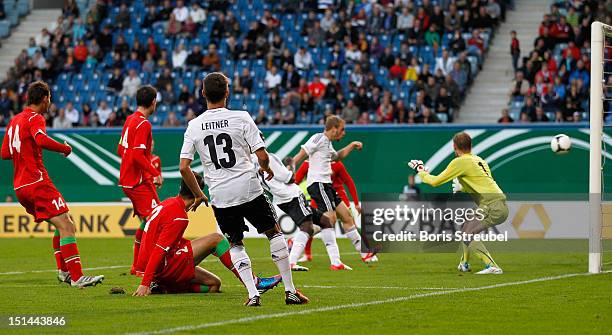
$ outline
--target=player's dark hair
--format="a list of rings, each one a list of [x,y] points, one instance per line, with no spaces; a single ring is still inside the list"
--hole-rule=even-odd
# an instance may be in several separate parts
[[[180,190],[179,191],[179,195],[185,198],[193,199],[195,196],[187,185],[184,180],[181,180]],[[204,188],[204,181],[203,177],[199,174],[195,172],[193,173],[195,177],[199,187],[203,190]]]
[[[214,72],[207,75],[204,80],[204,90],[203,94],[208,102],[213,103],[218,103],[222,101],[226,96],[228,89],[228,79],[223,73],[219,72]]]
[[[456,147],[456,148],[465,153],[467,153],[471,152],[472,146],[472,140],[470,136],[470,135],[465,132],[462,132],[455,134],[453,138],[453,142]]]
[[[152,106],[157,97],[157,90],[153,86],[149,85],[145,85],[138,88],[136,94],[136,98],[137,106],[140,107],[148,108]]]
[[[330,130],[330,129],[339,127],[344,121],[343,119],[338,116],[334,115],[330,115],[326,118],[325,123],[325,130]]]
[[[42,103],[46,98],[50,96],[50,91],[48,85],[43,81],[35,81],[28,86],[27,93],[27,98],[26,105],[38,105]]]

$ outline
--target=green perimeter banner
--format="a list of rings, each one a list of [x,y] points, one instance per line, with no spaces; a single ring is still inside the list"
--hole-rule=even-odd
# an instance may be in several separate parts
[[[406,165],[410,159],[422,159],[434,174],[441,172],[454,156],[451,139],[456,132],[464,130],[473,136],[473,151],[487,161],[497,182],[505,192],[518,193],[588,193],[589,132],[586,124],[577,126],[560,125],[532,126],[490,126],[486,127],[461,125],[441,126],[360,126],[348,127],[345,138],[334,145],[337,150],[352,141],[361,141],[365,144],[362,152],[356,151],[345,160],[345,164],[356,183],[359,193],[401,193],[411,171]],[[121,129],[79,130],[50,130],[50,135],[58,141],[67,141],[73,148],[73,153],[67,158],[51,152],[44,152],[44,161],[50,175],[57,187],[68,202],[120,201],[125,196],[117,184],[121,159],[115,153]],[[153,129],[155,144],[155,153],[161,157],[165,184],[160,190],[162,200],[177,193],[180,178],[178,163],[184,128],[163,129]],[[269,150],[281,156],[294,155],[312,134],[323,130],[319,127],[277,127],[273,128],[262,128]],[[0,195],[2,200],[8,195],[14,195],[12,183],[13,168],[11,161],[0,161]],[[553,136],[560,133],[566,134],[572,138],[572,150],[566,155],[555,155],[550,149],[550,141]],[[438,188],[436,192],[451,192],[451,184]],[[433,188],[426,185],[419,185],[422,192],[434,192]],[[201,171],[201,164],[196,157],[193,166],[196,171]],[[612,158],[612,151],[604,152],[604,162]],[[604,170],[604,184],[612,182]],[[603,145],[612,143],[607,133]]]

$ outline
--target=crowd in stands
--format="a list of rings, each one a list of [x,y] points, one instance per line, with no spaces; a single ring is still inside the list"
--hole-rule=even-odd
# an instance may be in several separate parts
[[[612,25],[612,1],[599,1],[557,0],[552,3],[550,13],[545,13],[539,29],[539,35],[533,43],[533,51],[523,56],[519,66],[516,55],[519,53],[517,40],[513,41],[511,48],[515,64],[515,79],[512,83],[509,93],[509,108],[502,111],[502,116],[499,120],[500,123],[514,122],[582,122],[588,120],[590,80],[590,49],[591,23],[596,20]],[[612,105],[606,100],[605,110],[611,111]],[[612,99],[612,91],[608,87],[605,94]],[[606,71],[612,74],[610,64],[606,64]],[[612,85],[612,79],[608,77],[607,83]],[[607,39],[608,46],[612,40]],[[612,117],[608,117],[608,121],[612,121]],[[610,49],[606,49],[607,55]],[[611,56],[605,56],[607,60]]]
[[[0,87],[0,124],[4,124],[24,106],[26,86],[34,80],[47,80],[52,86],[52,106],[46,116],[51,127],[83,127],[120,126],[135,107],[134,95],[138,86],[152,83],[158,90],[158,111],[151,121],[160,126],[181,126],[205,110],[205,102],[201,95],[201,80],[205,74],[214,71],[223,71],[231,80],[230,108],[248,110],[258,124],[300,124],[319,123],[329,114],[339,114],[350,123],[428,123],[451,122],[480,67],[496,26],[504,19],[508,0],[401,0],[357,1],[335,0],[286,1],[238,0],[223,1],[153,0],[118,1],[110,0],[68,0],[61,15],[54,24],[32,39],[16,60]]]

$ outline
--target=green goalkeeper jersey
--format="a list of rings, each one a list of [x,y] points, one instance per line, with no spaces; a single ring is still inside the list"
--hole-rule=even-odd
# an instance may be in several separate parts
[[[470,153],[459,156],[453,159],[442,173],[436,176],[424,171],[417,173],[423,182],[436,187],[457,178],[462,186],[464,192],[471,194],[477,205],[486,204],[499,200],[506,200],[505,196],[493,178],[489,166],[483,159],[476,155]]]

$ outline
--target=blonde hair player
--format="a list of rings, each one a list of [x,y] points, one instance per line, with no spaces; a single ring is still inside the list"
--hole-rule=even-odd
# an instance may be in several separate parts
[[[473,221],[465,223],[462,227],[462,231],[469,234],[477,234],[489,228],[504,223],[508,216],[508,208],[506,202],[506,197],[493,178],[488,164],[480,157],[471,153],[472,147],[472,140],[468,133],[460,132],[453,137],[453,145],[456,156],[439,175],[431,175],[421,160],[412,160],[408,163],[409,167],[415,170],[423,182],[435,187],[453,180],[453,193],[462,191],[471,194],[478,207],[484,212],[484,219],[480,221]],[[466,240],[462,244],[463,253],[458,269],[461,273],[470,271],[469,258],[471,251],[485,263],[485,268],[476,274],[503,274],[502,270],[496,263],[482,242]]]

